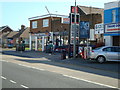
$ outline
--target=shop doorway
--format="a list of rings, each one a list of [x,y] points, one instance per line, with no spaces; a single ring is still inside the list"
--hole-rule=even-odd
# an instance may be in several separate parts
[[[120,46],[120,36],[113,36],[113,46]]]
[[[33,50],[34,52],[35,48],[35,41],[32,41],[31,44],[31,50]]]
[[[42,51],[42,37],[39,37],[37,40],[37,49],[38,51]]]
[[[40,36],[38,37],[37,38],[37,50],[40,51],[44,51],[46,46],[46,38],[47,40],[46,36]]]

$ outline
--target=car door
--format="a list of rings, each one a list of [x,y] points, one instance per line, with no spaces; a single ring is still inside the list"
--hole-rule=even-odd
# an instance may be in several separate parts
[[[120,62],[120,47],[114,47],[114,52],[118,53],[117,54],[116,56],[116,60],[119,60]]]
[[[108,61],[118,60],[118,52],[115,52],[114,47],[108,47],[103,49],[104,53],[105,56]]]

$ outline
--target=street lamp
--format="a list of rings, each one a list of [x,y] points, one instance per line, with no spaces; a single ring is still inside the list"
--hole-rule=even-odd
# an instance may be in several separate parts
[[[75,17],[74,21],[75,19],[74,26],[75,26],[74,31],[74,36],[73,49],[73,58],[76,58],[76,0],[75,1],[75,6],[74,11]]]

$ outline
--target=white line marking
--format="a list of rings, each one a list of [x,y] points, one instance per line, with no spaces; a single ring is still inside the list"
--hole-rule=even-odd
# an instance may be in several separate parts
[[[103,84],[96,82],[91,81],[79,78],[67,75],[62,74],[64,75],[63,76],[75,79],[80,80],[91,83],[99,85],[108,87],[113,88],[119,88],[117,87],[112,86],[104,84]]]
[[[39,70],[44,71],[44,69],[37,68],[35,67],[31,67],[31,68]]]
[[[23,64],[17,64],[21,66]]]
[[[0,77],[5,80],[8,79],[2,76]]]
[[[39,70],[44,71],[44,69],[36,68],[38,67],[33,67],[21,64],[18,64],[18,65],[30,68]]]
[[[30,88],[24,85],[20,85],[24,88]]]
[[[15,84],[16,82],[12,80],[9,81]]]
[[[26,67],[31,68],[31,66],[23,65],[22,66]]]
[[[6,60],[0,60],[3,62],[9,62]]]
[[[18,65],[26,67],[31,68],[31,66],[29,66],[22,64],[18,64]]]

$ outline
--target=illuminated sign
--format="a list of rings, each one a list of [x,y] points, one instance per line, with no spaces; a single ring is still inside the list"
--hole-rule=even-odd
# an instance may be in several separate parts
[[[64,17],[62,19],[62,23],[67,24],[71,23],[70,22],[70,18]]]
[[[120,23],[115,23],[113,24],[106,24],[105,27],[105,32],[116,32],[120,31]]]

